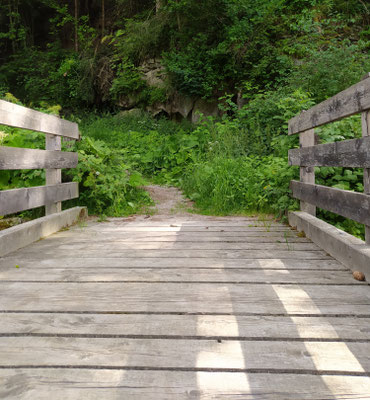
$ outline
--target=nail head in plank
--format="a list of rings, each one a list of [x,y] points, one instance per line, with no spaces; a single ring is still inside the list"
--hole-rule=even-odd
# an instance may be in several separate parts
[[[351,343],[346,345],[338,342],[254,341],[228,341],[204,340],[200,341],[181,339],[177,340],[165,339],[156,340],[150,339],[123,339],[75,338],[33,337],[6,337],[0,338],[0,366],[20,366],[25,365],[50,366],[59,365],[76,366],[80,365],[93,366],[111,366],[159,368],[192,368],[223,369],[232,371],[236,369],[258,369],[273,370],[288,369],[292,371],[308,370],[316,371],[370,372],[370,343]]]

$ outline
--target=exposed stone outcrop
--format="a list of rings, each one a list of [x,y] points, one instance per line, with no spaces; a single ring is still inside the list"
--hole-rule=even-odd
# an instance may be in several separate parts
[[[199,98],[190,97],[175,91],[165,102],[160,102],[147,106],[146,110],[154,116],[164,114],[171,118],[176,120],[187,119],[196,124],[199,120],[201,115],[208,116],[220,116],[220,111],[218,107],[218,102],[214,100],[210,101]],[[161,59],[151,59],[144,62],[139,69],[142,75],[142,79],[146,82],[149,87],[163,89],[167,87],[167,77],[165,69],[161,63]],[[133,115],[137,114],[138,100],[137,96],[133,95],[129,95],[121,98],[117,104],[125,110],[118,115]]]
[[[216,101],[210,101],[202,99],[198,99],[195,103],[192,112],[191,122],[196,123],[199,121],[201,114],[205,116],[218,116],[220,115],[220,111],[218,107],[218,102]]]

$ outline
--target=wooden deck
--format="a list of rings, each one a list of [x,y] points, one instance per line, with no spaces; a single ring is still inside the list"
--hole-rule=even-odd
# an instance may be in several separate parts
[[[312,243],[287,227],[273,222],[241,218],[159,217],[91,222],[85,227],[77,226],[67,231],[63,231],[0,259],[0,399],[105,399],[145,400],[220,399],[295,400],[370,399],[370,287],[353,279],[351,273]]]

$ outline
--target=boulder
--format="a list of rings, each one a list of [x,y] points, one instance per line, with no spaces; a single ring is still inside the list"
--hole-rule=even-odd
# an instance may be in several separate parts
[[[118,106],[124,109],[131,109],[137,105],[137,100],[136,96],[132,95],[129,95],[120,97],[117,103]]]
[[[218,102],[216,101],[209,101],[202,99],[198,99],[195,103],[192,112],[191,120],[194,124],[195,123],[199,122],[201,113],[205,116],[213,116],[215,117],[220,115],[220,111],[218,107]]]

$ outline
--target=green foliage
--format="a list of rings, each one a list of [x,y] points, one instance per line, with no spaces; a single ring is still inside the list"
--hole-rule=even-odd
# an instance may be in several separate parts
[[[143,206],[151,204],[150,196],[139,187],[146,183],[140,173],[131,170],[130,166],[125,162],[124,153],[118,149],[111,149],[105,142],[86,137],[77,145],[79,156],[79,166],[69,174],[75,181],[80,183],[80,193],[79,204],[86,205],[91,213],[96,214],[110,216],[122,216],[140,212]]]
[[[193,200],[200,209],[208,213],[217,214],[264,212],[273,212],[282,217],[285,210],[294,208],[294,203],[288,195],[290,180],[296,178],[297,170],[286,168],[286,159],[270,156],[266,157],[249,157],[227,158],[217,157],[204,163],[195,164],[193,168],[189,170],[184,183],[185,193]]]
[[[121,96],[125,96],[131,94],[136,93],[146,87],[146,85],[141,76],[138,70],[134,65],[134,64],[127,59],[124,59],[117,67],[116,77],[113,81],[110,91],[114,98],[118,100]]]
[[[360,81],[365,72],[370,70],[370,59],[366,53],[363,53],[358,45],[351,45],[349,41],[345,41],[339,45],[333,41],[326,50],[311,50],[301,65],[295,69],[289,79],[290,83],[293,87],[299,87],[308,92],[314,97],[318,103],[333,95]]]

